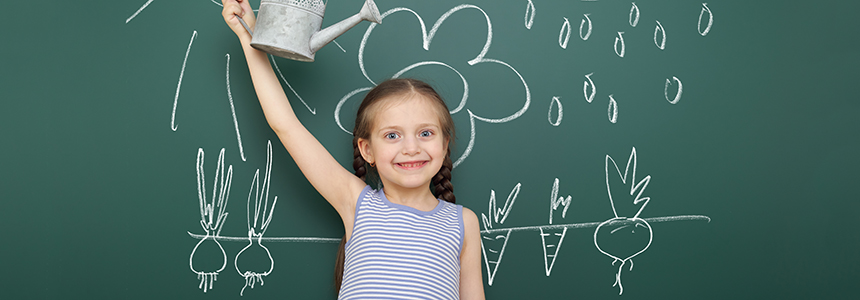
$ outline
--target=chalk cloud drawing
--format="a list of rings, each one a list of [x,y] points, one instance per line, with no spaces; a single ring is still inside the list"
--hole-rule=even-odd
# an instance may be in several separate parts
[[[671,82],[667,77],[664,89],[664,94],[667,101],[672,104],[677,104],[681,97],[683,91],[683,87],[681,82],[677,77],[673,76]],[[677,83],[677,92],[674,97],[670,100],[668,89],[669,91],[669,86],[672,85],[672,81]]]
[[[593,27],[592,22],[589,16],[591,14],[584,14],[580,24],[579,31],[580,37],[583,41],[588,40],[592,32]],[[586,24],[587,24],[587,29],[585,34],[583,34],[583,29]]]
[[[700,35],[705,36],[709,33],[713,24],[713,15],[710,9],[708,8],[707,3],[702,3],[702,9],[699,16],[697,25],[697,29]],[[701,27],[703,17],[706,12],[708,16],[707,26],[706,24],[704,31]]]
[[[533,25],[534,19],[536,12],[534,4],[532,0],[528,0],[524,20],[525,26],[527,29],[531,29]]]
[[[546,276],[550,276],[553,267],[560,250],[568,228],[564,227],[560,229],[556,228],[549,228],[545,229],[541,226],[540,233],[544,258]],[[564,219],[573,199],[569,194],[567,197],[559,197],[559,179],[555,178],[552,188],[550,199],[549,224],[553,225],[553,215],[557,214],[561,207],[560,217]]]
[[[512,230],[509,229],[502,233],[489,233],[487,231],[492,229],[494,224],[502,225],[508,216],[521,188],[521,183],[518,183],[512,190],[508,196],[503,206],[498,207],[495,195],[495,191],[491,189],[488,212],[490,215],[489,217],[482,212],[481,217],[484,229],[481,233],[482,238],[481,243],[482,256],[487,269],[488,279],[488,285],[492,286],[492,284],[501,261]]]
[[[632,2],[632,4],[629,15],[629,19],[628,21],[630,26],[635,28],[638,24],[640,15],[640,11],[638,7],[635,2]]]
[[[278,198],[276,195],[270,208],[268,207],[269,199],[269,189],[271,181],[272,155],[272,148],[271,141],[268,141],[267,148],[267,158],[266,167],[263,179],[262,190],[260,188],[260,170],[257,169],[253,178],[249,191],[246,211],[248,234],[248,244],[240,251],[236,255],[234,261],[234,265],[237,272],[246,279],[245,285],[240,292],[240,296],[243,296],[244,290],[249,286],[253,289],[258,281],[261,286],[264,285],[263,277],[268,276],[273,271],[274,265],[274,260],[269,249],[262,244],[262,238],[271,221]],[[259,247],[268,256],[269,268],[265,270],[250,270],[253,268],[244,268],[240,267],[240,256],[251,247]],[[253,212],[253,218],[251,214],[252,208],[251,203],[253,194],[254,201]]]
[[[562,49],[566,49],[570,37],[571,31],[569,20],[565,17],[564,16],[564,21],[560,30],[558,40],[559,45]]]
[[[224,162],[225,148],[221,149],[218,159],[213,187],[211,202],[206,198],[204,163],[205,154],[203,148],[198,148],[196,168],[197,174],[197,185],[201,219],[200,223],[206,235],[195,245],[189,258],[189,268],[197,275],[200,280],[199,288],[205,292],[212,288],[219,272],[223,271],[227,264],[227,255],[220,243],[218,238],[228,215],[226,208],[232,182],[232,164],[227,169],[225,179]],[[207,247],[214,252],[220,251],[223,257],[221,267],[208,269],[197,267],[201,262],[195,263],[194,254],[203,247]]]
[[[184,76],[186,65],[188,58],[192,45],[198,34],[196,30],[194,30],[186,50],[185,57],[183,61],[175,94],[172,113],[171,118],[171,128],[174,132],[178,129],[178,125],[175,124],[175,120],[176,112],[178,104],[178,100],[181,88],[182,81]]]
[[[643,197],[642,195],[650,182],[652,176],[648,175],[637,182],[637,157],[636,148],[633,147],[623,173],[614,159],[606,154],[605,163],[606,187],[614,217],[601,223],[594,231],[594,243],[599,251],[613,259],[612,263],[613,267],[616,262],[620,262],[613,286],[618,286],[620,295],[624,292],[621,280],[621,272],[625,264],[629,263],[631,272],[633,267],[632,258],[642,253],[648,249],[653,239],[653,232],[649,223],[639,216],[650,200],[650,197]],[[621,205],[629,204],[629,202],[616,202],[615,200],[631,199],[627,197],[632,197],[632,203],[634,207],[639,205],[638,211],[631,217],[620,216],[617,207]],[[613,195],[610,182],[614,182],[617,186],[619,177],[621,186],[629,185],[629,195]],[[619,238],[621,244],[630,244],[625,242],[639,243],[645,246],[632,245],[634,247],[617,247]],[[616,242],[605,248],[600,245],[602,240],[604,243],[611,242]],[[647,236],[647,240],[643,237]]]
[[[531,94],[528,85],[522,75],[511,65],[501,60],[486,57],[492,42],[492,22],[484,10],[477,6],[464,4],[450,9],[437,20],[428,32],[423,19],[417,12],[405,7],[399,7],[388,10],[381,15],[381,19],[385,19],[389,15],[401,12],[408,12],[415,16],[420,26],[424,50],[429,52],[431,43],[436,33],[445,20],[453,14],[465,9],[473,9],[478,11],[483,15],[487,25],[486,41],[482,49],[475,57],[467,62],[469,66],[473,66],[484,63],[490,63],[503,65],[516,75],[523,87],[524,95],[523,104],[521,108],[506,117],[496,118],[483,117],[465,107],[470,93],[468,82],[463,75],[448,63],[437,61],[423,61],[412,64],[395,73],[394,78],[400,76],[405,72],[421,66],[436,65],[445,67],[454,71],[462,79],[464,86],[464,93],[458,105],[450,111],[452,115],[464,110],[469,114],[470,122],[470,139],[466,148],[459,158],[452,163],[455,168],[469,156],[475,144],[476,131],[475,120],[490,123],[505,123],[517,119],[528,110],[531,100]],[[372,33],[379,24],[371,23],[366,31],[360,44],[358,54],[359,69],[371,85],[376,85],[369,75],[365,67],[364,58],[365,48]],[[335,110],[335,121],[342,130],[349,134],[353,134],[344,127],[340,119],[342,108],[346,102],[354,98],[358,94],[371,89],[373,87],[362,87],[347,93],[338,103]],[[385,26],[399,26],[387,21]]]

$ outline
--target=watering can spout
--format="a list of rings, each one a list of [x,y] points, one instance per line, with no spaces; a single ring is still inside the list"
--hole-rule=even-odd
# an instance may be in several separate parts
[[[338,37],[345,32],[359,23],[366,20],[374,23],[381,24],[382,19],[378,9],[373,0],[366,0],[360,12],[313,34],[310,41],[310,49],[311,53],[315,53],[318,50]]]

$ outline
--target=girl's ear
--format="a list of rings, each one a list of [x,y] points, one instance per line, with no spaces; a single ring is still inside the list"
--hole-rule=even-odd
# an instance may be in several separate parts
[[[362,156],[365,161],[369,164],[374,164],[375,162],[373,158],[372,152],[370,148],[370,141],[362,138],[358,138],[357,143],[357,145]]]

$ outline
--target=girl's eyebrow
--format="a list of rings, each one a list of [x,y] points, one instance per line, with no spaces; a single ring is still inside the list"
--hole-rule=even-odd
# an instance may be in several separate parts
[[[380,132],[393,129],[396,130],[402,131],[404,127],[396,125],[395,125],[391,125],[389,126],[385,126],[376,131]],[[432,123],[420,123],[422,124],[417,124],[416,128],[428,128],[426,127],[440,128],[440,125],[439,125]]]

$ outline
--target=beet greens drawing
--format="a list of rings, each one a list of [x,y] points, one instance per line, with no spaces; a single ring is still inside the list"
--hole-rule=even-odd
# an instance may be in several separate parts
[[[632,272],[633,264],[632,258],[644,252],[650,245],[653,238],[653,233],[649,223],[639,216],[650,200],[650,197],[641,197],[651,178],[650,174],[637,182],[636,177],[637,156],[635,147],[633,147],[625,169],[621,171],[614,159],[607,155],[605,161],[607,191],[613,211],[615,217],[601,223],[594,232],[594,243],[599,251],[613,259],[612,263],[613,267],[616,262],[620,262],[613,286],[619,286],[619,295],[623,294],[623,287],[621,281],[621,272],[624,266],[629,263]],[[620,216],[618,211],[625,208],[636,212],[632,217]],[[629,184],[629,196],[626,188]],[[632,197],[632,208],[629,201]],[[619,188],[624,189],[619,193]],[[610,163],[614,168],[610,169]]]

